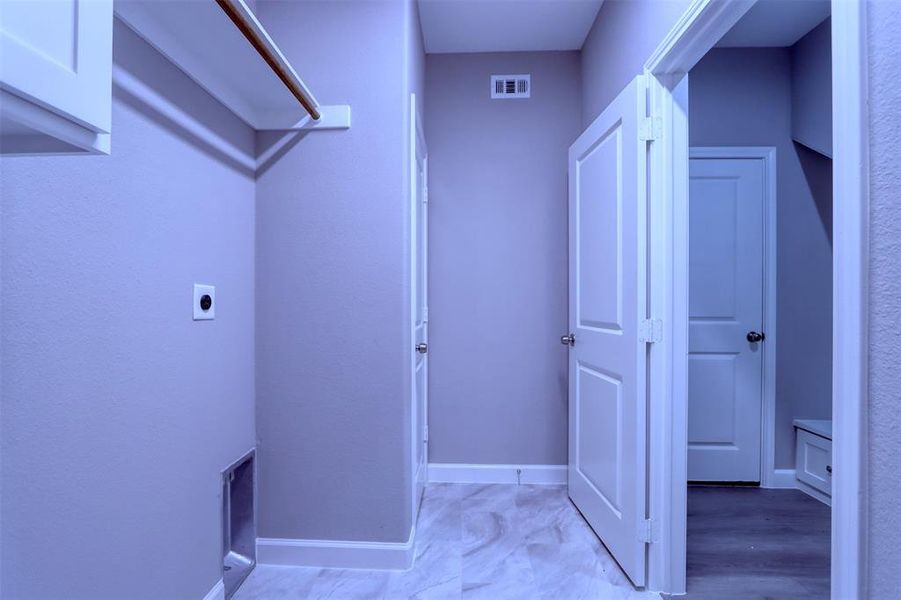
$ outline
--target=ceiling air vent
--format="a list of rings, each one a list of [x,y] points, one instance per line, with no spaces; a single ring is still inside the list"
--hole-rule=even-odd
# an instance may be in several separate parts
[[[531,90],[531,78],[530,74],[523,74],[519,75],[491,75],[491,99],[497,99],[529,98]]]

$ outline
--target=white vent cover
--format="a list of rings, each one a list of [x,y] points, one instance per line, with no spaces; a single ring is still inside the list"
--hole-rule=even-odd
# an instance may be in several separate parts
[[[531,90],[531,78],[530,74],[522,74],[518,75],[491,75],[491,99],[497,99],[529,98]]]

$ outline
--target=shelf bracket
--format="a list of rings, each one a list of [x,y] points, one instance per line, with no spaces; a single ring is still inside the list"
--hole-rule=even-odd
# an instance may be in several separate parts
[[[286,128],[274,128],[270,130],[285,131],[297,131],[330,130],[349,129],[351,125],[351,109],[350,105],[319,105],[320,119],[314,120],[309,116],[302,119],[294,125]],[[269,130],[269,128],[264,127],[259,130]]]

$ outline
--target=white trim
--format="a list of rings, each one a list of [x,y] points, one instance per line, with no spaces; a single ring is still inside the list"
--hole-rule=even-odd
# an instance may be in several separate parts
[[[695,0],[645,65],[651,79],[652,115],[662,120],[662,143],[651,144],[650,171],[652,222],[658,224],[651,250],[652,314],[666,315],[662,353],[651,352],[649,518],[660,523],[661,540],[649,547],[648,589],[675,594],[685,593],[686,472],[687,366],[680,358],[687,350],[687,334],[681,322],[687,323],[687,298],[677,292],[674,283],[687,276],[687,237],[678,233],[687,230],[687,194],[688,128],[687,73],[752,4],[749,0]],[[833,207],[833,420],[835,424],[832,529],[832,597],[839,598],[866,597],[866,470],[867,318],[868,202],[866,36],[865,2],[861,0],[832,0],[834,197],[842,200]]]
[[[760,469],[760,485],[765,488],[778,487],[774,485],[775,469],[776,387],[776,354],[778,345],[777,314],[777,210],[778,205],[776,148],[771,146],[725,146],[721,147],[689,147],[689,158],[759,159],[764,161],[766,198],[764,204],[764,267],[763,330],[767,336],[763,346],[762,383]],[[677,286],[685,286],[684,294],[688,293],[688,279],[673,282]]]
[[[221,578],[209,591],[203,598],[203,600],[225,600],[225,591],[224,582]]]
[[[317,107],[320,113],[320,120],[313,120],[311,116],[307,115],[291,126],[273,126],[261,125],[255,129],[258,131],[302,131],[325,130],[343,130],[351,128],[351,105],[319,105]]]
[[[688,320],[674,317],[688,312],[688,294],[676,294],[675,282],[688,278],[688,241],[686,236],[676,236],[674,232],[688,228],[688,83],[685,77],[658,78],[648,77],[651,115],[661,120],[661,138],[650,145],[649,167],[650,257],[650,313],[664,320],[663,341],[650,347],[649,380],[648,518],[658,525],[659,536],[648,548],[647,589],[677,594],[685,592],[686,562],[687,471],[687,403],[677,403],[676,398],[688,395],[687,371],[675,368],[674,357],[688,355]]]
[[[832,25],[833,171],[833,246],[833,404],[832,556],[831,589],[833,598],[867,598],[866,566],[867,562],[867,420],[866,403],[868,392],[868,226],[869,222],[868,95],[866,16],[866,2],[861,0],[832,0]]]
[[[645,64],[645,71],[655,75],[686,74],[738,21],[758,0],[693,0],[679,19]]]
[[[406,542],[376,542],[271,538],[258,538],[256,543],[257,547],[257,564],[285,566],[379,570],[404,570],[412,567],[414,555],[415,526]]]
[[[529,484],[563,485],[567,483],[567,465],[544,465],[482,464],[430,463],[428,471],[429,483],[466,483]]]
[[[796,477],[796,473],[795,469],[774,469],[767,484],[761,483],[761,487],[769,489],[795,489],[799,487]]]

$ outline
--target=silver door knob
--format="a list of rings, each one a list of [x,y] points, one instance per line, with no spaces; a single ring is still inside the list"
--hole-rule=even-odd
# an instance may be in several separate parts
[[[571,346],[575,346],[575,335],[571,333],[570,334],[561,336],[560,340],[561,344]]]
[[[428,350],[428,346],[427,343],[418,343],[415,348],[418,353],[422,354],[426,354]]]

